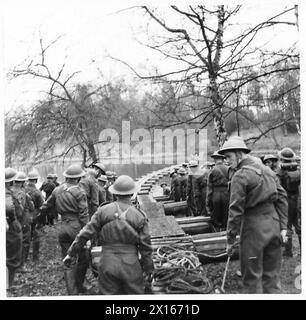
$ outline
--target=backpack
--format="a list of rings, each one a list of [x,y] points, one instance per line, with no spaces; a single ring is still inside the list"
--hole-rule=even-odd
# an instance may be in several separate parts
[[[284,187],[288,193],[293,194],[298,194],[299,190],[300,182],[300,172],[297,170],[293,171],[286,171],[286,173],[283,180],[284,180]]]

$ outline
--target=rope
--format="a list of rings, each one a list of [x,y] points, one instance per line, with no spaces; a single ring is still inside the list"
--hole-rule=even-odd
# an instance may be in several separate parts
[[[158,248],[153,257],[155,265],[157,266],[153,273],[154,285],[164,287],[167,293],[198,293],[203,294],[211,292],[213,288],[211,283],[208,278],[205,277],[201,264],[193,251],[185,250],[178,246],[172,245],[167,245]]]

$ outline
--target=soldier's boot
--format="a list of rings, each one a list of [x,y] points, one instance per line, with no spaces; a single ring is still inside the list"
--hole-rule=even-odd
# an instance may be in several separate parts
[[[75,267],[71,267],[73,268],[69,268],[65,269],[64,273],[64,277],[66,285],[66,287],[68,295],[78,295],[78,290],[76,284],[76,280]]]
[[[14,282],[15,275],[16,269],[14,268],[8,268],[8,288],[12,287]]]
[[[40,242],[38,241],[33,241],[33,252],[32,259],[33,257],[33,262],[36,262],[34,263],[38,262],[39,258],[39,254]]]
[[[283,253],[283,256],[290,257],[294,256],[293,255],[292,248],[292,236],[287,238],[289,239],[288,240],[286,244],[285,245],[285,249]]]

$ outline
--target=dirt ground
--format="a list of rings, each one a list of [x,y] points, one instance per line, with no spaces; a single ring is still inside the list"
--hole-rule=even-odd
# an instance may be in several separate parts
[[[58,225],[53,226],[45,226],[41,246],[41,257],[39,262],[35,265],[30,261],[26,262],[25,266],[28,272],[24,273],[17,273],[15,280],[15,285],[9,290],[7,290],[7,297],[51,296],[65,296],[66,292],[65,283],[63,277],[63,270],[59,245],[57,239],[57,233]],[[300,283],[300,268],[301,258],[298,254],[299,248],[297,237],[294,237],[294,257],[283,257],[281,280],[282,288],[283,293],[297,294],[302,292],[299,287]],[[241,293],[242,284],[240,278],[235,274],[239,267],[239,261],[232,261],[229,268],[225,288],[226,293]],[[208,264],[203,266],[207,276],[212,282],[214,286],[221,286],[225,263],[216,263],[214,264]],[[88,295],[97,294],[97,282],[90,270],[87,273],[87,284],[91,284],[92,288]]]

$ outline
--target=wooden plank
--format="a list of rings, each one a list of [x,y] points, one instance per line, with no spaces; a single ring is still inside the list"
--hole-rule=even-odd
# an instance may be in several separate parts
[[[226,231],[221,231],[223,232],[216,232],[206,233],[202,234],[194,235],[192,237],[194,241],[197,240],[205,239],[210,238],[214,238],[219,237],[226,236]],[[178,220],[177,218],[176,220]]]
[[[149,228],[151,236],[163,236],[176,235],[176,236],[185,234],[181,227],[177,224],[174,217],[172,216],[163,216],[165,217],[161,217],[153,218],[149,219]]]
[[[180,224],[181,228],[183,229],[185,233],[192,235],[193,234],[198,234],[199,232],[203,233],[205,232],[209,232],[210,228],[210,224],[206,222],[195,222],[197,223],[184,224]]]

